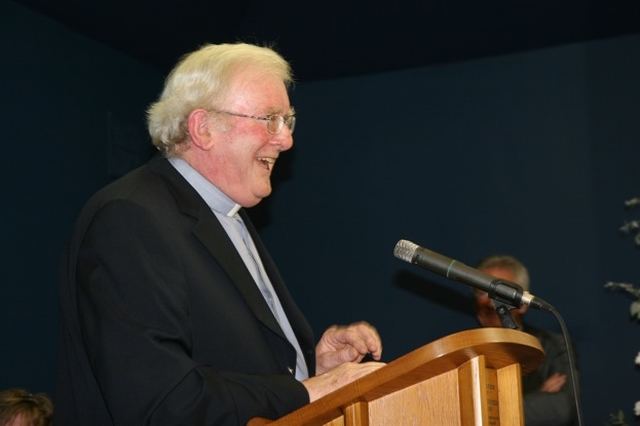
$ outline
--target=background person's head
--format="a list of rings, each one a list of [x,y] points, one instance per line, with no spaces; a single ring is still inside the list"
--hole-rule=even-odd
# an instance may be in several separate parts
[[[483,258],[476,266],[476,268],[490,275],[507,280],[520,285],[524,290],[529,291],[530,283],[529,273],[524,265],[518,260],[512,256],[506,255],[493,255]],[[473,297],[475,310],[478,321],[483,327],[503,327],[499,317],[495,309],[492,300],[488,297],[487,293],[477,289],[473,289]],[[511,315],[518,326],[522,326],[522,317],[526,311],[528,305],[523,305],[522,307],[510,310]]]
[[[12,388],[0,392],[0,426],[48,426],[52,424],[53,414],[53,405],[50,399],[44,394],[39,394],[33,395],[24,389]]]

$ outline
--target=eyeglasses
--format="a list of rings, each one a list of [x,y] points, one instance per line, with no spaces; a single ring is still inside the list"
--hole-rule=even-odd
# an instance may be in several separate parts
[[[286,117],[279,114],[273,114],[265,116],[254,116],[242,114],[219,110],[213,110],[212,112],[244,118],[250,118],[252,119],[266,121],[268,132],[273,135],[277,135],[282,131],[285,124],[289,129],[292,135],[297,121],[295,115],[286,116]]]

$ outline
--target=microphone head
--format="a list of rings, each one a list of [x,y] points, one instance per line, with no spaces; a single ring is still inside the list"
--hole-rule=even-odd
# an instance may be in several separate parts
[[[412,260],[419,246],[411,241],[405,240],[399,240],[396,245],[394,249],[394,256],[399,259],[403,260],[409,263],[412,263]]]

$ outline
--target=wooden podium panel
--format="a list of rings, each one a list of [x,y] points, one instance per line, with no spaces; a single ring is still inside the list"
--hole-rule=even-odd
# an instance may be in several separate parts
[[[523,425],[521,377],[537,368],[544,359],[544,353],[538,340],[529,334],[515,330],[499,328],[479,328],[453,334],[428,344],[403,356],[372,373],[359,379],[340,389],[277,420],[253,418],[247,426],[397,426],[408,425],[479,426],[512,426]]]

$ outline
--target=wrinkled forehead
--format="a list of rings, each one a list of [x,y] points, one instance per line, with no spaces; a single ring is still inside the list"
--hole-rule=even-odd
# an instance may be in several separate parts
[[[258,70],[247,69],[235,75],[231,80],[227,91],[225,92],[222,104],[226,106],[246,108],[252,113],[269,114],[278,114],[289,115],[293,113],[293,108],[291,107],[287,88],[284,81],[278,75],[261,72]]]

